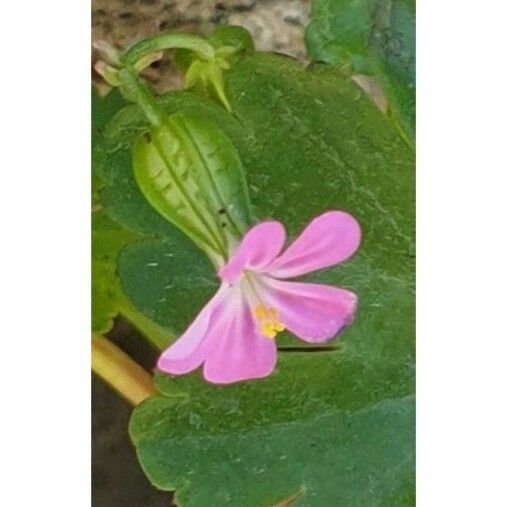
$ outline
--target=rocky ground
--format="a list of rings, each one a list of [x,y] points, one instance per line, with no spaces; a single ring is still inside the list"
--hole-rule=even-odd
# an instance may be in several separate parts
[[[281,52],[302,59],[305,55],[303,36],[309,13],[309,0],[92,0],[92,40],[105,40],[121,48],[145,36],[168,30],[183,31],[206,34],[210,33],[215,26],[222,24],[240,25],[249,30],[253,37],[258,50]],[[156,491],[147,481],[137,462],[134,450],[128,438],[127,427],[131,409],[129,405],[98,380],[94,378],[92,384],[92,494],[94,507],[168,507],[172,506],[170,494]],[[114,341],[141,364],[150,369],[156,361],[155,353],[132,329],[120,322],[110,336]],[[147,77],[159,91],[181,86],[180,78],[171,62],[171,58],[168,54],[162,62],[157,62],[148,72]],[[98,76],[94,76],[94,84],[104,89],[104,85]]]
[[[223,0],[219,1],[207,0],[92,0],[92,40],[105,40],[119,47],[123,47],[146,36],[169,30],[208,34],[218,25],[229,24],[243,26],[253,35],[257,50],[279,52],[303,59],[305,55],[303,33],[309,17],[310,0]],[[162,62],[157,62],[149,71],[147,76],[158,91],[179,87],[181,78],[175,71],[168,53]],[[101,84],[98,78],[95,83]],[[97,56],[94,52],[93,59]]]
[[[134,449],[128,437],[128,424],[132,407],[96,377],[92,377],[92,506],[97,507],[172,507],[170,494],[157,491],[149,483],[138,464]],[[152,368],[156,361],[156,352],[132,329],[124,323],[118,322],[108,337],[148,370]]]

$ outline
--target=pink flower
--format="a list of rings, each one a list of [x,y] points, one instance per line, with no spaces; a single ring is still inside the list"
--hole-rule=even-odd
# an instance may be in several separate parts
[[[204,364],[204,378],[210,383],[227,384],[243,380],[267,377],[276,365],[276,344],[274,338],[280,331],[287,329],[302,340],[312,343],[320,343],[330,339],[353,321],[357,300],[356,295],[346,290],[320,284],[284,281],[285,280],[341,263],[354,254],[360,243],[360,227],[353,217],[342,211],[330,211],[314,219],[294,242],[281,254],[286,234],[282,224],[275,221],[266,221],[255,226],[248,231],[227,264],[217,272],[223,284],[180,338],[163,353],[158,362],[158,369],[168,373],[178,375],[187,373]]]

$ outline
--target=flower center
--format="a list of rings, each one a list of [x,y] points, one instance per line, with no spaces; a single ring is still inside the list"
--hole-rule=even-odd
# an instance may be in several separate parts
[[[283,331],[285,327],[278,319],[278,311],[274,308],[269,308],[259,303],[256,307],[254,312],[259,324],[262,333],[266,338],[274,339],[279,332]]]

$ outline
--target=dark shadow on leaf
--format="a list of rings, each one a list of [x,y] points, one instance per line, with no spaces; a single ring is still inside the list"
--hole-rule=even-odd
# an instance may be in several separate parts
[[[336,346],[328,346],[306,347],[289,346],[287,347],[279,347],[277,352],[292,352],[303,353],[324,352],[332,352],[337,350],[339,348]]]

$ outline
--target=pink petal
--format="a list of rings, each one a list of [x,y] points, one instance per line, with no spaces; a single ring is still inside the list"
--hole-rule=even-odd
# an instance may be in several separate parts
[[[233,302],[234,308],[227,311],[232,318],[219,330],[215,334],[216,338],[210,351],[205,360],[204,367],[204,378],[209,382],[217,384],[227,384],[239,381],[266,377],[273,371],[276,363],[276,344],[274,340],[261,336],[251,310],[245,298]]]
[[[224,281],[231,284],[236,282],[245,268],[254,270],[258,270],[263,268],[273,261],[280,252],[283,247],[285,240],[285,231],[284,227],[281,223],[274,221],[267,221],[259,224],[250,229],[243,238],[240,244],[232,256],[227,264],[220,269],[219,274],[220,278]]]
[[[323,214],[314,219],[284,253],[264,270],[272,276],[278,278],[291,278],[341,263],[355,253],[360,243],[361,233],[359,224],[352,216],[345,212],[339,211],[332,211]]]
[[[315,343],[326,341],[332,338],[352,322],[357,304],[357,296],[353,293],[346,290],[325,285],[308,283],[288,282],[265,277],[259,286],[262,292],[261,296],[266,304],[276,309],[279,315],[279,319],[287,329],[300,338],[308,342]]]
[[[199,367],[205,359],[208,348],[209,338],[212,334],[213,329],[219,326],[225,315],[223,315],[224,301],[226,298],[231,296],[231,289],[223,284],[214,296],[201,311],[195,319],[180,338],[163,352],[158,361],[157,365],[158,369],[168,373],[177,375],[187,373]]]

